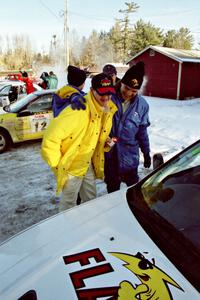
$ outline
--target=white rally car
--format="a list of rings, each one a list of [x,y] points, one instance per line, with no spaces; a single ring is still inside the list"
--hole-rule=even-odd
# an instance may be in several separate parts
[[[0,300],[38,300],[109,299],[130,300],[134,299],[149,300],[170,300],[175,299],[196,300],[200,299],[200,140],[195,143],[155,170],[136,185],[96,199],[50,218],[26,230],[0,245]]]
[[[52,95],[56,90],[42,90],[34,92],[11,104],[2,108],[0,106],[0,153],[2,153],[8,149],[13,143],[17,143],[30,140],[39,139],[43,137],[43,134],[53,116],[52,113]]]
[[[26,84],[23,82],[19,80],[7,80],[3,81],[0,81],[0,107],[3,107],[12,103],[15,101],[19,100],[27,95],[26,90]],[[33,86],[35,91],[39,91],[43,90],[40,86],[35,83],[33,83]]]

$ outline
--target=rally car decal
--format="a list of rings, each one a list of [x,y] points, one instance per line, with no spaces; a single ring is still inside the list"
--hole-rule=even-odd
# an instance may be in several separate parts
[[[49,114],[36,114],[30,117],[31,131],[33,133],[34,133],[42,131],[46,129],[49,123],[50,119],[50,118]]]
[[[78,299],[96,300],[100,297],[111,297],[108,299],[119,300],[135,299],[144,300],[152,299],[150,300],[173,300],[169,287],[169,284],[183,291],[183,289],[168,275],[165,272],[155,265],[155,260],[149,261],[139,252],[135,255],[125,254],[126,253],[110,252],[109,254],[125,262],[124,266],[138,278],[141,284],[136,283],[125,280],[120,282],[118,286],[106,286],[95,288],[87,288],[86,285],[85,280],[92,277],[110,273],[115,271],[112,265],[107,262],[105,263],[106,260],[99,248],[62,257],[66,265],[75,263],[79,263],[81,267],[80,269],[69,274],[75,290]],[[86,266],[91,264],[90,260],[92,257],[95,261],[95,265],[87,267]]]
[[[135,255],[131,255],[122,253],[112,253],[112,255],[116,257],[125,262],[124,266],[129,270],[140,280],[141,284],[133,286],[132,282],[126,281],[122,281],[119,288],[118,293],[118,299],[122,300],[131,299],[138,299],[145,300],[152,299],[150,300],[159,299],[172,300],[173,298],[169,289],[168,284],[170,284],[179,289],[183,291],[181,287],[169,276],[162,270],[156,266],[154,260],[151,262],[148,260],[139,252]]]
[[[80,269],[75,272],[70,273],[69,275],[73,284],[77,297],[77,299],[81,300],[85,299],[92,300],[98,299],[100,297],[113,297],[109,299],[117,299],[118,286],[106,287],[97,288],[83,289],[82,288],[86,287],[85,280],[92,277],[102,275],[107,273],[114,272],[114,271],[110,263],[101,263],[107,261],[106,260],[100,249],[96,248],[91,250],[62,257],[66,265],[79,262],[78,263],[83,267],[91,264],[90,259],[93,258],[96,262],[94,266]]]

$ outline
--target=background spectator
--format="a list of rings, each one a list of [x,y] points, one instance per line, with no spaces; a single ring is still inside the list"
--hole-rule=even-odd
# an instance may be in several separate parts
[[[22,74],[22,76],[21,81],[25,82],[26,86],[26,90],[27,94],[29,94],[35,91],[34,90],[34,89],[32,80],[28,77],[28,74],[25,70]]]
[[[42,80],[42,82],[38,84],[44,89],[47,89],[48,87],[48,83],[47,79],[49,75],[48,74],[47,72],[43,72],[40,77]]]
[[[58,85],[58,79],[56,75],[55,75],[53,71],[51,71],[50,70],[49,75],[47,79],[48,83],[48,89],[56,89]]]
[[[115,66],[110,64],[106,64],[103,68],[103,73],[107,75],[112,77],[113,83],[114,85],[121,79],[117,77],[117,70]]]
[[[74,66],[69,65],[68,68],[68,72],[67,76],[68,84],[59,89],[53,96],[53,113],[54,117],[58,116],[61,111],[67,106],[71,103],[72,109],[75,105],[77,109],[81,109],[79,108],[85,109],[85,107],[84,103],[85,99],[83,97],[85,94],[82,90],[84,86],[86,78],[86,74],[85,71],[78,68]]]

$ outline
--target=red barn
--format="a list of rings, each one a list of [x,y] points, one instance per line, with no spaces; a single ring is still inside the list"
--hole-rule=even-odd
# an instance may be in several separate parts
[[[131,66],[141,60],[145,62],[146,83],[143,88],[143,95],[159,97],[164,98],[179,99],[180,100],[196,98],[200,97],[200,51],[194,50],[182,50],[178,49],[154,46],[148,46],[143,50],[130,59],[127,63]]]

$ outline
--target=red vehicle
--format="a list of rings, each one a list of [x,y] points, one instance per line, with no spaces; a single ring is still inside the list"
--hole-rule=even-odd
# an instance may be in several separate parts
[[[7,79],[10,80],[16,80],[14,81],[18,80],[21,80],[22,78],[22,74],[20,73],[10,73],[7,75]]]

